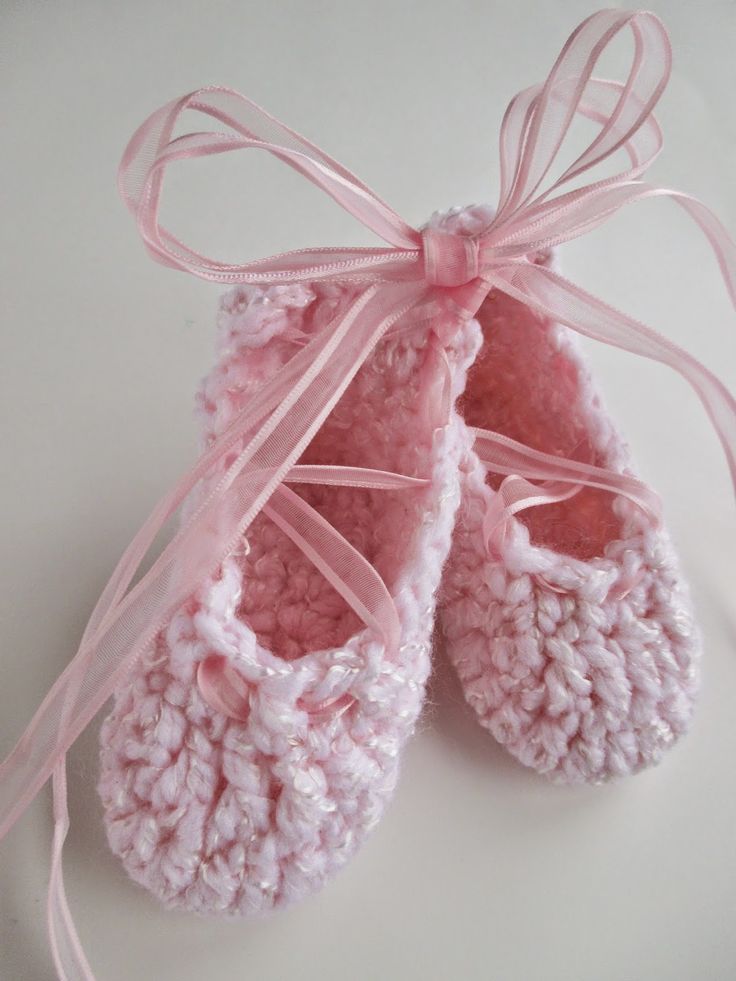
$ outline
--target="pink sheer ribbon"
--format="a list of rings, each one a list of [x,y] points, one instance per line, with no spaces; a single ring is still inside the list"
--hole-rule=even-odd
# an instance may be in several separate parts
[[[526,509],[569,499],[585,486],[603,490],[615,496],[625,497],[637,506],[651,527],[657,528],[662,523],[661,503],[658,495],[644,483],[630,475],[535,450],[502,434],[473,427],[475,452],[486,470],[505,477],[495,494],[484,516],[483,531],[486,544],[493,549],[498,535],[503,534],[507,521],[514,515]]]
[[[736,248],[720,222],[704,205],[689,196],[645,183],[642,178],[661,148],[662,135],[652,113],[670,74],[671,54],[666,30],[653,13],[603,10],[586,19],[570,36],[545,82],[520,93],[510,102],[500,131],[501,187],[499,207],[490,225],[474,238],[412,228],[352,173],[239,93],[220,87],[202,89],[157,109],[134,134],[120,164],[120,189],[150,253],[159,262],[219,283],[269,283],[339,279],[358,284],[357,298],[260,390],[243,412],[156,508],[126,551],[92,614],[77,654],[50,691],[21,739],[0,768],[0,837],[7,832],[53,773],[55,828],[48,915],[53,954],[60,979],[92,978],[66,905],[61,876],[61,850],[67,827],[64,763],[69,748],[180,604],[239,544],[256,515],[265,510],[303,547],[369,626],[380,633],[390,649],[399,632],[391,595],[370,566],[333,534],[285,484],[305,449],[370,353],[387,333],[431,317],[447,331],[448,311],[457,319],[472,316],[491,288],[514,296],[532,309],[590,337],[670,365],[692,384],[714,424],[736,485],[736,402],[717,377],[681,348],[552,271],[529,261],[528,256],[588,232],[626,205],[648,197],[668,196],[686,210],[709,240],[736,306]],[[189,248],[159,223],[158,211],[164,173],[172,162],[241,149],[265,150],[305,176],[389,244],[381,248],[308,248],[236,265],[215,261]],[[200,503],[144,577],[131,589],[131,583],[159,528],[197,486]],[[593,78],[595,64],[615,36],[628,27],[635,49],[625,82]],[[594,139],[554,180],[548,181],[576,114],[600,124]],[[570,493],[573,486],[598,480],[652,508],[637,489],[588,470],[552,474],[546,493]],[[177,120],[188,108],[220,122],[229,129],[172,136]],[[629,165],[611,177],[572,185],[621,149]],[[513,480],[530,479],[519,454]],[[333,479],[349,481],[351,476],[333,468]]]

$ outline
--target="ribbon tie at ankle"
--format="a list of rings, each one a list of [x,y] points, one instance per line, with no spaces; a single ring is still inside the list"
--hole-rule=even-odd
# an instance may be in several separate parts
[[[424,261],[424,275],[429,284],[444,287],[453,287],[465,285],[479,276],[479,243],[477,237],[448,232],[430,226],[422,230],[422,242]]]

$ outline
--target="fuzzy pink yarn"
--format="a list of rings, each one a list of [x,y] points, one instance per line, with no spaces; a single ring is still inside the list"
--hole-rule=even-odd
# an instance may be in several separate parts
[[[385,339],[365,363],[301,461],[371,467],[431,478],[427,488],[395,491],[301,485],[296,489],[374,565],[394,597],[402,629],[401,647],[392,661],[379,637],[366,627],[294,544],[263,514],[251,527],[247,543],[176,615],[117,696],[101,732],[101,774],[99,782],[109,844],[130,875],[168,905],[205,913],[254,914],[311,894],[344,863],[378,821],[396,784],[401,746],[412,731],[422,705],[429,668],[435,598],[459,500],[459,461],[465,447],[464,425],[453,411],[448,424],[435,430],[424,410],[430,349],[426,327]],[[204,383],[197,399],[207,442],[223,431],[251,394],[350,298],[352,287],[322,284],[235,288],[222,299],[219,320],[219,362]],[[241,723],[214,710],[203,699],[194,679],[200,662],[214,654],[226,658],[249,686],[249,718]],[[457,332],[446,349],[456,398],[480,343],[479,327],[472,321]]]
[[[659,760],[663,751],[688,729],[698,685],[699,640],[688,596],[668,534],[653,530],[629,501],[588,487],[563,503],[535,508],[510,521],[498,555],[488,554],[483,543],[482,519],[500,479],[488,476],[471,448],[462,465],[463,496],[450,557],[443,576],[440,616],[448,653],[479,721],[523,763],[561,782],[596,782],[636,771]],[[629,451],[602,406],[572,333],[566,328],[545,321],[513,299],[493,291],[478,312],[484,343],[459,406],[467,424],[498,431],[534,448],[629,473]]]

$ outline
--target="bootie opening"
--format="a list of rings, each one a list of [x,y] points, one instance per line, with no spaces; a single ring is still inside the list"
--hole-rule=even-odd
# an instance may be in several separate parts
[[[425,478],[429,468],[433,433],[420,414],[419,381],[427,349],[426,332],[409,332],[384,340],[361,369],[298,463],[364,467]],[[355,613],[310,560],[265,514],[254,521],[238,560],[243,574],[236,615],[253,630],[260,645],[282,659],[292,660],[310,652],[339,647],[364,626]],[[227,414],[239,412],[253,394],[254,360],[262,359],[264,376],[283,364],[351,298],[351,290],[314,285],[289,294],[285,301],[298,304],[289,316],[283,297],[267,297],[279,312],[279,332],[263,328],[263,298],[251,291],[237,302],[231,297],[230,306],[241,311],[220,324],[231,353],[213,378],[201,403],[207,416],[223,409],[223,387],[227,390]],[[293,484],[292,489],[324,517],[376,570],[391,591],[410,553],[425,494],[422,489],[396,490]],[[253,336],[248,317],[243,315],[249,302],[255,306],[264,347],[256,353],[247,340]],[[241,384],[246,373],[238,361],[247,360],[250,384]],[[214,416],[205,419],[208,428],[214,425]],[[218,417],[218,428],[228,421]]]
[[[588,426],[578,412],[581,404],[578,368],[559,347],[555,327],[509,296],[493,291],[484,302],[477,315],[483,334],[483,344],[477,359],[470,371],[465,392],[458,402],[459,410],[469,425],[499,432],[538,450],[602,467],[611,466],[606,454],[592,444]],[[621,524],[612,507],[614,499],[610,493],[585,487],[568,500],[538,508],[527,509],[517,516],[528,528],[533,542],[584,560],[602,556],[608,543],[621,537]],[[487,479],[494,489],[500,485],[503,477],[490,473]]]

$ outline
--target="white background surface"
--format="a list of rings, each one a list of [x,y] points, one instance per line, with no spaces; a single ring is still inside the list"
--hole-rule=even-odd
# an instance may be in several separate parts
[[[149,261],[114,188],[118,157],[134,128],[158,105],[199,86],[219,82],[243,90],[352,168],[416,226],[436,208],[496,198],[498,125],[509,97],[545,76],[570,30],[594,8],[583,2],[222,2],[0,2],[1,178],[0,188],[1,386],[0,750],[5,754],[75,649],[87,616],[115,561],[155,501],[195,457],[192,391],[212,360],[216,288]],[[603,788],[555,788],[510,760],[474,722],[438,652],[430,703],[406,756],[400,789],[381,826],[349,868],[317,898],[262,923],[209,922],[163,911],[127,878],[106,848],[96,791],[96,725],[80,739],[70,758],[71,832],[65,860],[70,901],[98,979],[220,979],[355,981],[382,979],[553,981],[682,981],[732,978],[736,972],[736,548],[736,512],[720,447],[690,389],[665,369],[589,344],[608,403],[631,441],[642,472],[660,491],[693,588],[705,638],[704,689],[693,731],[655,771]],[[705,244],[674,205],[647,201],[563,251],[565,274],[690,348],[736,389],[736,322]],[[353,220],[277,163],[243,156],[195,163],[172,173],[165,205],[174,230],[223,259],[239,260],[306,245],[374,244]],[[653,179],[697,194],[736,230],[735,3],[652,3],[669,27],[675,50],[674,77],[658,113],[667,141]],[[51,828],[50,798],[45,791],[0,847],[0,977],[5,981],[42,981],[52,976],[43,914]]]

